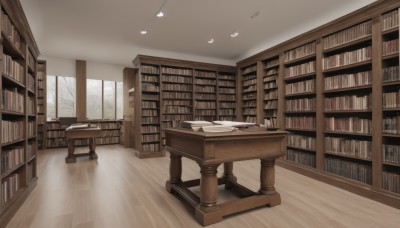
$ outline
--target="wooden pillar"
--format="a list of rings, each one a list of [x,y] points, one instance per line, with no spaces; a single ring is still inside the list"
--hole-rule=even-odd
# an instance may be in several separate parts
[[[76,111],[76,115],[78,122],[83,121],[87,119],[86,102],[86,77],[87,73],[86,68],[86,61],[80,60],[76,60]]]

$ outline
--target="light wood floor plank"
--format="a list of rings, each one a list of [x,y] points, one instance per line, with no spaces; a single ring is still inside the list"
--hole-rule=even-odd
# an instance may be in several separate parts
[[[38,157],[38,184],[24,203],[7,227],[40,228],[52,227],[66,228],[163,227],[179,228],[201,227],[194,219],[193,210],[180,199],[166,192],[164,185],[169,175],[169,157],[140,160],[134,156],[133,151],[117,145],[97,147],[99,157],[97,162],[80,157],[76,163],[65,164],[66,149],[56,149],[41,151]],[[282,204],[272,208],[264,207],[227,217],[220,223],[209,226],[218,228],[266,227],[270,228],[303,227],[307,228],[314,227],[344,227],[355,228],[373,227],[398,228],[400,223],[400,210],[382,204],[281,168],[276,167],[276,187],[282,198]],[[254,177],[259,175],[260,161],[253,160],[234,163],[234,172],[241,184],[255,191],[259,188],[259,179]],[[183,180],[195,179],[199,178],[199,168],[196,163],[187,159],[183,159]],[[222,187],[217,195],[222,201],[230,199],[233,195],[223,194]],[[86,152],[87,148],[78,148],[78,151]],[[220,165],[218,175],[222,174],[223,169]]]

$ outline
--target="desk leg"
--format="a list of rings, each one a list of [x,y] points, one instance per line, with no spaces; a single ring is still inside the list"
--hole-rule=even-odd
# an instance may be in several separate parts
[[[76,157],[74,155],[74,139],[68,139],[68,154],[66,158],[65,157],[65,162],[67,163],[71,163],[76,162]]]
[[[260,188],[259,193],[270,196],[270,204],[268,205],[272,206],[279,205],[281,202],[280,195],[276,191],[274,187],[275,179],[275,172],[274,168],[275,160],[273,159],[269,160],[263,159],[261,159],[261,165],[260,180],[261,184]]]
[[[171,179],[166,182],[166,190],[171,193],[172,193],[172,185],[175,184],[180,183],[182,182],[181,178],[182,170],[182,162],[181,160],[182,156],[171,153],[170,154],[170,166],[169,168],[170,178]]]
[[[225,189],[229,189],[233,187],[231,184],[232,183],[237,183],[237,179],[235,175],[234,177],[233,170],[233,162],[226,162],[228,163],[224,163],[224,171],[223,178],[225,182]]]
[[[222,216],[219,208],[217,205],[217,196],[218,184],[217,171],[219,165],[200,165],[201,170],[200,191],[200,202],[199,206],[195,210],[195,216],[198,221],[203,225],[207,225],[222,221]]]
[[[90,152],[89,150],[89,155],[91,159],[98,159],[98,157],[95,151],[96,147],[95,140],[94,138],[89,138],[89,146]]]

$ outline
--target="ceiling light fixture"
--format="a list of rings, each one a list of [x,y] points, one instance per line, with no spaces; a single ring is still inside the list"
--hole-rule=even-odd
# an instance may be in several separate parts
[[[158,17],[163,17],[164,15],[165,14],[161,11],[160,11],[155,15]]]
[[[163,8],[167,1],[168,0],[165,0],[161,6],[157,12],[156,10],[156,17],[159,17],[160,18],[164,16],[164,13],[162,11]]]
[[[238,36],[240,34],[236,31],[235,31],[229,35],[233,38],[234,38]]]
[[[212,37],[209,41],[208,39],[208,43],[210,44],[214,43],[214,39]]]
[[[147,31],[145,30],[141,30],[140,33],[141,34],[143,35],[147,34]]]

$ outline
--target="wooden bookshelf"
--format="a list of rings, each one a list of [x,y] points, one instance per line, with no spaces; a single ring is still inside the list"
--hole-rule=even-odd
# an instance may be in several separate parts
[[[237,67],[241,78],[240,88],[245,88],[243,77],[249,74],[257,75],[256,81],[264,85],[270,80],[264,80],[266,65],[269,60],[278,58],[280,63],[270,66],[278,68],[277,85],[277,122],[280,129],[289,131],[286,157],[277,161],[278,165],[395,207],[400,208],[400,168],[398,159],[400,128],[400,115],[399,40],[399,12],[400,2],[393,0],[378,1],[348,15],[261,52],[237,63]],[[260,105],[270,101],[271,97],[262,97],[259,92],[253,104]],[[242,100],[239,107],[243,110],[254,107],[245,103],[242,91],[237,91]],[[257,110],[256,114],[253,118],[257,121],[264,118],[266,114]],[[247,70],[250,66],[260,66],[260,62],[264,67],[257,67],[256,72]],[[246,116],[242,115],[244,121]]]
[[[47,112],[46,85],[46,80],[47,76],[46,69],[46,61],[40,60],[38,61],[37,70],[38,68],[37,73],[38,78],[37,83],[38,83],[37,90],[37,118],[38,140],[38,149],[42,150],[47,148],[46,147],[46,124]]]
[[[100,145],[119,144],[120,142],[122,121],[116,120],[92,120],[88,121],[83,121],[80,123],[91,123],[96,125],[101,128],[101,137],[95,138],[96,145]],[[54,148],[67,147],[67,142],[65,132],[65,128],[61,128],[59,121],[46,121],[46,148]],[[81,140],[75,140],[75,146],[88,146],[88,139],[83,139]]]
[[[37,70],[37,58],[39,52],[25,17],[19,1],[5,0],[1,2],[1,45],[2,55],[1,59],[2,63],[0,67],[2,74],[0,81],[2,88],[1,101],[2,99],[1,118],[1,140],[0,159],[1,183],[0,194],[1,198],[0,205],[0,227],[5,227],[8,222],[18,209],[37,182],[37,122],[39,117],[37,117],[38,79]]]
[[[257,118],[257,63],[256,63],[240,68],[239,72],[240,72],[240,90],[241,110],[241,120],[246,122],[255,123],[258,121]]]
[[[137,116],[134,120],[134,147],[139,158],[147,158],[160,156],[164,156],[165,135],[163,129],[173,127],[177,127],[181,121],[190,120],[206,120],[210,121],[219,120],[236,120],[236,112],[237,108],[236,99],[236,84],[235,67],[173,59],[139,55],[132,61],[138,70],[135,80],[136,85],[134,89],[134,112]],[[154,87],[159,87],[159,91],[150,91],[144,90],[143,85],[149,83],[149,78]],[[147,114],[153,114],[149,117]]]

